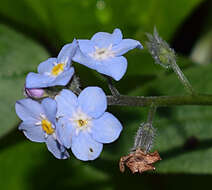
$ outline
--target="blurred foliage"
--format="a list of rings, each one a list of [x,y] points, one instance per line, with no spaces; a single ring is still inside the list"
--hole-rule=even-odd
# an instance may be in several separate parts
[[[22,142],[2,151],[1,150],[0,159],[1,163],[0,184],[1,189],[24,190],[43,190],[52,189],[56,190],[81,189],[105,190],[118,189],[143,188],[152,189],[169,189],[178,190],[183,183],[184,188],[198,189],[202,187],[202,183],[206,183],[212,176],[188,175],[171,174],[165,175],[153,174],[133,175],[128,172],[121,174],[118,169],[117,161],[112,163],[105,160],[103,166],[100,159],[94,162],[82,162],[73,158],[70,160],[61,160],[58,162],[51,154],[47,152],[44,144],[33,143],[29,142]],[[94,168],[94,164],[98,164],[102,166],[97,169]],[[181,181],[181,183],[176,183],[176,179]],[[169,180],[166,180],[168,176]]]
[[[16,190],[39,189],[83,189],[87,188],[107,190],[114,189],[141,188],[156,189],[177,189],[181,188],[180,184],[176,184],[176,179],[185,183],[185,188],[198,189],[202,187],[197,183],[205,183],[205,178],[210,180],[210,176],[203,178],[199,175],[182,176],[178,173],[201,174],[212,174],[211,160],[212,154],[212,140],[211,117],[212,111],[209,106],[202,107],[194,106],[163,108],[158,109],[154,124],[157,129],[157,135],[154,148],[160,152],[163,160],[156,165],[157,169],[154,174],[132,175],[128,171],[122,175],[119,171],[118,165],[119,157],[127,154],[133,143],[133,138],[140,123],[146,119],[148,108],[142,108],[110,107],[109,110],[121,120],[124,125],[124,130],[119,140],[112,144],[106,145],[99,159],[92,162],[82,162],[72,157],[68,160],[56,160],[47,150],[44,144],[32,143],[26,140],[21,132],[17,132],[18,119],[14,110],[15,101],[23,97],[24,78],[29,71],[35,71],[38,64],[50,56],[55,56],[63,44],[71,41],[75,38],[90,38],[95,32],[102,31],[112,32],[115,27],[122,29],[124,36],[130,38],[134,38],[141,41],[144,46],[145,32],[151,32],[156,25],[160,34],[166,41],[172,39],[178,28],[184,23],[186,18],[198,7],[203,0],[151,0],[147,1],[141,0],[77,0],[2,0],[0,8],[0,97],[0,119],[1,123],[0,130],[0,188]],[[172,72],[164,70],[158,65],[154,64],[153,60],[146,50],[136,50],[127,54],[129,66],[126,75],[117,85],[120,92],[132,95],[170,95],[183,94],[184,90],[177,78]],[[179,56],[178,63],[197,90],[203,93],[212,93],[212,84],[211,65],[197,65],[187,58]],[[106,92],[108,92],[105,81],[100,79],[99,74],[81,65],[74,64],[83,86],[96,85],[103,87]],[[198,54],[206,51],[201,46],[201,38],[196,50]],[[207,18],[204,28],[210,28],[211,17]],[[202,35],[203,42],[207,42],[207,48],[209,43],[204,34],[209,33],[205,31]],[[192,184],[185,182],[193,180]],[[182,41],[182,45],[187,42]]]
[[[207,5],[207,11],[205,19],[200,23],[202,23],[202,27],[200,36],[196,42],[195,41],[194,47],[192,47],[191,55],[190,56],[192,60],[198,63],[203,64],[210,64],[212,61],[212,27],[211,23],[212,17],[212,10],[211,12],[212,6],[212,1],[208,1],[208,2],[205,6]]]
[[[157,164],[157,172],[162,173],[197,173],[211,174],[212,172],[211,162],[212,152],[212,136],[211,119],[212,111],[210,106],[188,106],[182,107],[159,108],[156,115],[154,125],[157,130],[156,141],[153,150],[158,150],[163,160]],[[102,158],[106,160],[111,159],[111,164],[121,156],[127,153],[133,145],[133,139],[140,123],[146,120],[148,108],[133,108],[129,109],[123,108],[113,108],[112,112],[120,118],[125,127],[120,139],[117,143],[106,149],[102,155]],[[184,94],[184,90],[183,87],[174,74],[162,77],[143,86],[130,93],[130,95],[142,96],[161,95],[169,95]],[[199,90],[202,93],[212,93],[211,82],[212,84],[212,75],[210,75],[212,65],[203,66],[201,65],[187,69],[185,73],[192,82],[194,88]]]
[[[4,135],[14,127],[16,126],[19,120],[15,113],[14,106],[16,100],[23,98],[24,82],[26,74],[31,71],[34,70],[38,63],[40,62],[48,56],[48,54],[44,48],[43,48],[35,42],[22,35],[17,33],[4,25],[0,25],[0,86],[0,91],[1,89],[0,98],[0,114],[1,112],[0,119],[1,123],[0,128],[0,137]]]
[[[212,136],[211,119],[212,111],[210,106],[184,106],[186,107],[181,107],[159,108],[157,116],[155,119],[155,127],[157,127],[158,134],[156,138],[155,148],[159,151],[164,159],[159,165],[158,172],[198,173],[212,173],[211,161],[212,153]],[[169,95],[184,94],[184,90],[182,86],[175,75],[170,75],[169,77],[165,77],[153,82],[142,88],[136,90],[133,94],[136,95]],[[195,66],[186,70],[185,74],[189,79],[195,89],[202,93],[212,94],[212,90],[211,86],[212,80],[212,75],[209,74],[212,68],[212,64],[205,66]]]
[[[202,64],[207,64],[211,63],[212,59],[212,30],[211,30],[201,38],[199,40],[194,47],[192,52],[191,55],[191,59],[196,62]]]
[[[171,4],[169,0],[150,0],[146,1],[136,0],[88,0],[35,0],[15,0],[1,0],[0,15],[4,21],[16,26],[20,30],[31,33],[33,35],[42,38],[42,40],[47,41],[58,48],[65,42],[69,42],[73,40],[73,38],[86,38],[91,37],[96,31],[105,31],[110,32],[116,27],[120,28],[124,31],[124,35],[130,37],[135,37],[139,40],[143,40],[145,32],[151,32],[155,25],[158,27],[159,31],[165,39],[169,39],[177,27],[183,20],[202,0],[174,0]]]

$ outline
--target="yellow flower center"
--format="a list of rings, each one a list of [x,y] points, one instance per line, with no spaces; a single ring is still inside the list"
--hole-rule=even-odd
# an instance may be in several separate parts
[[[52,68],[51,74],[55,76],[59,75],[62,71],[63,73],[64,67],[64,63],[60,63],[56,65]]]
[[[79,119],[77,122],[78,126],[81,127],[82,127],[88,124],[88,121],[86,120]]]
[[[42,129],[47,133],[45,134],[52,135],[50,134],[54,133],[54,129],[52,127],[51,121],[50,123],[48,120],[44,119],[41,121]]]

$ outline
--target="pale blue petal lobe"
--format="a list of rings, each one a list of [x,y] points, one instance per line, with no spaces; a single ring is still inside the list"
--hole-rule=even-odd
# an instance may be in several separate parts
[[[127,62],[126,58],[122,56],[116,57],[101,61],[99,61],[92,59],[89,57],[84,55],[81,51],[77,51],[73,59],[74,61],[86,66],[99,72],[100,73],[104,74],[113,78],[117,81],[118,81],[123,77],[126,72],[127,68]]]
[[[57,59],[55,58],[50,58],[45,61],[40,63],[38,67],[38,73],[41,74],[45,74],[47,71],[47,73],[51,73],[52,68],[54,67],[54,63],[57,63]]]
[[[79,48],[76,52],[75,56],[73,57],[73,61],[74,61],[88,67],[89,68],[94,69],[96,65],[96,61],[94,61],[90,56],[86,56],[88,55],[83,53],[82,52]]]
[[[94,52],[95,52],[96,48],[95,50],[95,46],[94,42],[93,42],[90,40],[78,40],[80,50],[85,54],[85,55],[90,56],[88,55]]]
[[[62,117],[60,116],[64,117],[63,116],[71,117],[73,113],[76,109],[78,104],[77,102],[77,100],[78,102],[77,97],[74,93],[69,90],[64,89],[59,93],[60,94],[56,96],[55,99],[57,103],[57,117]]]
[[[114,30],[112,34],[113,38],[113,45],[119,44],[122,40],[123,36],[121,30],[117,28],[115,29]]]
[[[126,72],[127,68],[127,61],[125,57],[121,56],[119,57],[115,57],[101,62],[101,64],[96,64],[95,69],[96,70],[101,73],[109,76],[113,78],[117,81],[118,81],[123,77]]]
[[[49,82],[49,86],[58,86],[56,85],[60,86],[64,86],[68,84],[68,83],[71,79],[74,73],[74,69],[75,68],[71,67],[70,68],[59,75],[55,78],[55,80],[50,83]]]
[[[93,122],[92,131],[92,136],[97,142],[104,143],[110,143],[116,140],[119,136],[122,130],[122,126],[118,119],[110,113],[106,112],[101,116],[101,117],[97,119],[92,121]]]
[[[47,139],[46,144],[48,149],[56,158],[61,159],[66,159],[70,156],[69,155],[65,148],[61,145],[60,145],[58,141],[54,139],[54,138],[51,134]]]
[[[93,160],[97,158],[100,154],[102,151],[103,145],[100,143],[96,141],[91,138],[90,134],[84,131],[81,131],[77,136],[73,136],[71,149],[76,158],[83,161]]]
[[[54,82],[54,78],[47,75],[43,75],[35,73],[32,73],[32,72],[28,74],[26,78],[26,88],[44,88],[49,86],[49,83],[50,85],[53,80]]]
[[[105,48],[111,45],[115,45],[121,42],[122,38],[122,34],[120,30],[121,29],[115,29],[112,34],[104,32],[99,32],[93,35],[93,38],[92,36],[91,40],[95,45],[96,46],[100,48]]]
[[[42,100],[41,104],[45,112],[45,115],[50,122],[54,124],[55,124],[56,120],[57,106],[56,101],[54,99],[48,98],[46,98]]]
[[[38,120],[40,118],[40,114],[44,114],[44,111],[41,105],[37,102],[29,98],[25,98],[27,99],[23,99],[16,102],[15,106],[16,112],[20,119],[24,121],[29,120]]]
[[[114,51],[116,56],[120,56],[135,48],[137,48],[142,49],[143,47],[139,41],[131,39],[123,39],[120,43],[114,46],[113,46],[112,50]]]
[[[63,117],[59,119],[58,124],[56,130],[57,135],[58,139],[59,142],[67,148],[70,148],[71,146],[72,141],[72,137],[75,132],[75,128],[72,126],[70,121],[69,118]]]
[[[83,112],[94,118],[97,118],[102,115],[105,111],[107,107],[107,100],[106,96],[104,92],[101,88],[97,87],[87,87],[81,92],[78,98],[78,102],[79,106]]]
[[[71,60],[75,53],[78,46],[78,44],[77,40],[74,39],[73,42],[68,44],[64,45],[59,54],[57,58],[59,64],[61,62],[65,62],[67,63],[67,67],[70,67],[70,64]]]
[[[19,126],[19,130],[23,131],[24,135],[30,140],[34,142],[44,142],[47,140],[44,137],[44,131],[43,131],[41,126],[35,125],[36,121],[37,120],[30,120],[22,122]]]
[[[104,32],[99,32],[95,34],[94,34],[92,38],[91,39],[91,40],[95,45],[96,46],[100,48],[105,48],[109,46],[109,45],[113,43],[113,38],[112,34]]]

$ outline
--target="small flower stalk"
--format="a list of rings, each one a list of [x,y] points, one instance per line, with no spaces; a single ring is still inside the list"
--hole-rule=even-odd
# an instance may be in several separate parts
[[[193,89],[193,88],[188,80],[177,64],[176,61],[176,57],[175,52],[171,47],[170,49],[169,44],[160,37],[155,27],[153,35],[147,33],[147,36],[149,40],[146,44],[149,51],[156,63],[156,64],[160,64],[163,67],[167,69],[169,68],[173,69],[173,70],[189,94],[194,95],[195,93]]]
[[[120,95],[119,91],[118,90],[113,83],[113,79],[111,77],[107,77],[106,75],[107,83],[108,81],[108,86],[111,92],[111,94],[115,97],[119,97]]]

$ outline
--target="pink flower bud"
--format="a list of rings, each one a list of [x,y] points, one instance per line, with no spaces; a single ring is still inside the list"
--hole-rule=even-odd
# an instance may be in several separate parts
[[[27,97],[34,98],[42,98],[45,92],[42,88],[25,88],[25,94]]]

